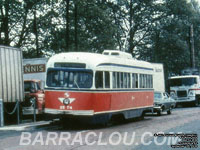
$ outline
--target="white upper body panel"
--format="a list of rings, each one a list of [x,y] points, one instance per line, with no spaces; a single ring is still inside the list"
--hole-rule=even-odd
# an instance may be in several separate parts
[[[85,69],[99,70],[103,70],[118,71],[124,71],[131,72],[131,70],[135,70],[137,74],[138,73],[142,73],[140,72],[142,71],[147,74],[152,74],[153,70],[153,68],[152,64],[144,61],[134,60],[136,59],[130,59],[105,55],[95,53],[81,52],[71,52],[67,53],[63,53],[57,54],[51,57],[48,62],[47,64],[47,68],[54,68],[54,64],[57,63],[82,63],[86,64],[86,68]]]

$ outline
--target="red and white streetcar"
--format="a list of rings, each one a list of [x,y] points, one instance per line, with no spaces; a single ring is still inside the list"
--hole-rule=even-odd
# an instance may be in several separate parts
[[[45,95],[46,99],[45,104],[45,113],[53,115],[58,115],[66,117],[90,118],[94,122],[107,122],[111,117],[121,115],[126,119],[141,116],[147,110],[151,109],[153,105],[154,92],[153,87],[153,74],[154,70],[152,64],[144,61],[134,60],[130,54],[124,52],[109,50],[105,50],[102,54],[79,52],[60,53],[50,58],[47,64],[47,70],[45,90]]]

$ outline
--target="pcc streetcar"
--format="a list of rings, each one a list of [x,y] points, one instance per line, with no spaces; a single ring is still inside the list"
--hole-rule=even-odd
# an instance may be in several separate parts
[[[153,67],[150,63],[133,59],[131,55],[127,53],[118,51],[105,50],[102,54],[79,52],[60,53],[55,55],[50,58],[47,64],[45,92],[45,113],[53,115],[57,115],[67,117],[89,118],[94,122],[106,122],[114,116],[121,115],[126,119],[135,117],[139,117],[143,115],[145,111],[151,109],[153,106],[154,97],[153,82]]]

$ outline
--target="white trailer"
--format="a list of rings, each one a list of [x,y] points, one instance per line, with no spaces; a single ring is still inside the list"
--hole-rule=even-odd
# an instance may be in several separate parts
[[[154,91],[165,92],[165,84],[164,73],[163,64],[159,63],[152,63],[152,64],[154,67],[153,83]]]
[[[47,58],[35,58],[31,59],[25,59],[23,60],[24,74],[24,80],[40,80],[41,82],[41,86],[42,90],[44,88],[45,78],[46,64],[48,60]]]
[[[23,79],[22,62],[22,51],[18,48],[9,47],[5,46],[0,46],[0,99],[2,99],[4,103],[14,103],[17,101],[18,101],[22,102],[24,97]]]
[[[20,105],[24,100],[24,87],[23,78],[22,59],[23,61],[22,55],[22,51],[18,48],[11,47],[5,46],[0,46],[0,96],[1,104],[0,113],[1,117],[0,118],[0,123],[2,127],[4,124],[4,122],[15,121],[17,115],[17,122],[19,125],[20,120],[19,115],[20,117]]]

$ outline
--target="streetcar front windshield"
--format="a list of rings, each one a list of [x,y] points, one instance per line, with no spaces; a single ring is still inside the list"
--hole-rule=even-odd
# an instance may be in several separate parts
[[[46,83],[48,87],[54,87],[71,88],[90,88],[92,87],[92,83],[93,75],[92,71],[80,70],[73,70],[53,69],[49,69],[47,75],[47,83]]]
[[[176,86],[190,86],[196,84],[197,84],[197,79],[195,78],[190,78],[192,77],[188,78],[182,78],[174,79],[170,79],[170,86],[173,86],[171,87]]]

